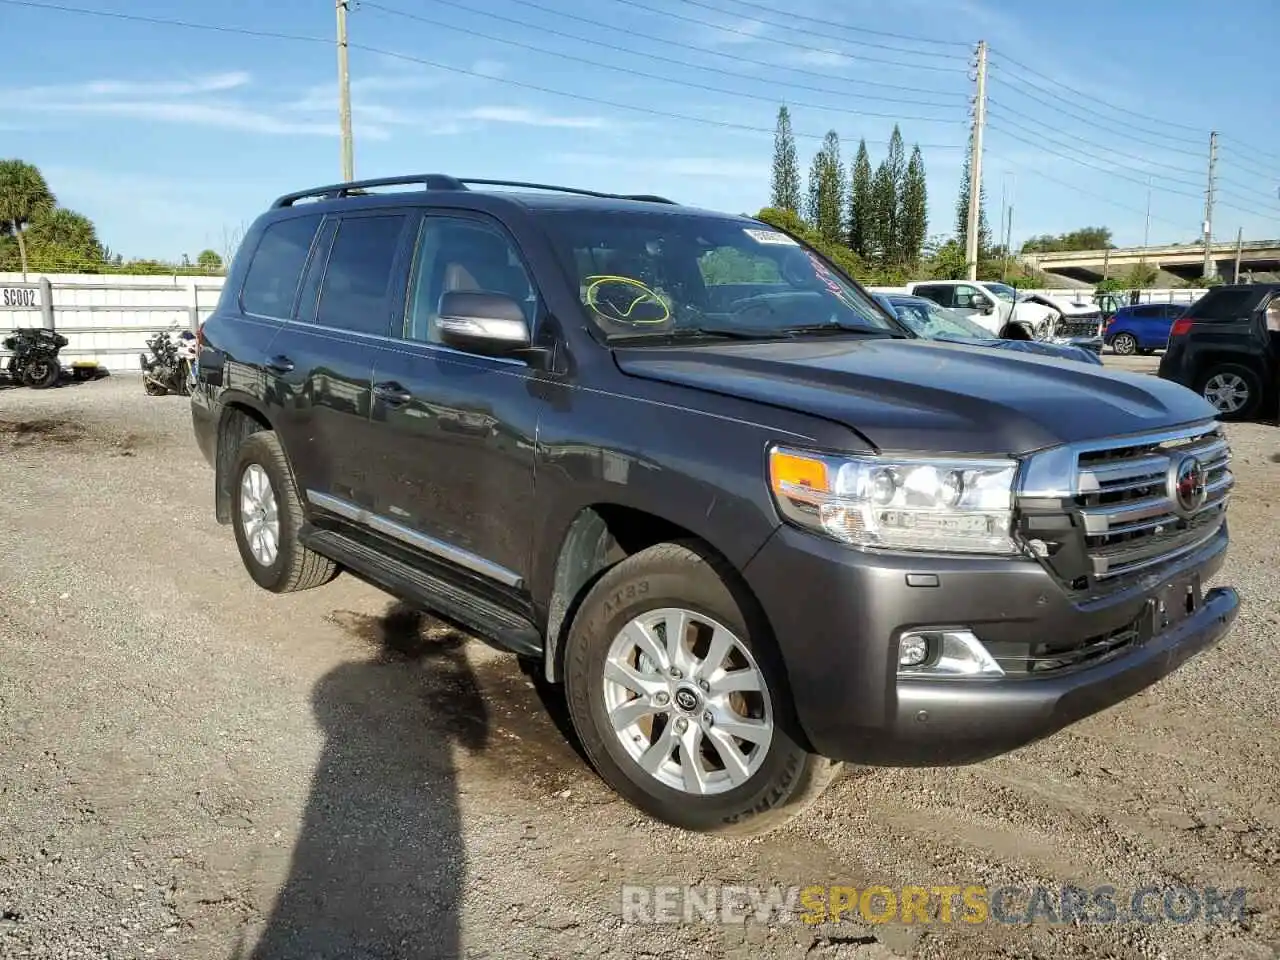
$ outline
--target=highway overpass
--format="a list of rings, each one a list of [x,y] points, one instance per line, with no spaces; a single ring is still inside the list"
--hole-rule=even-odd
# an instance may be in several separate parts
[[[1119,277],[1144,261],[1150,266],[1184,280],[1194,280],[1203,274],[1204,249],[1202,244],[1174,244],[1161,246],[1021,254],[1020,259],[1027,265],[1051,274],[1093,283],[1107,277]],[[1251,274],[1262,280],[1280,274],[1280,240],[1246,242],[1241,247],[1241,281],[1249,280]],[[1229,282],[1233,279],[1237,245],[1233,242],[1212,244],[1211,253],[1218,275]]]

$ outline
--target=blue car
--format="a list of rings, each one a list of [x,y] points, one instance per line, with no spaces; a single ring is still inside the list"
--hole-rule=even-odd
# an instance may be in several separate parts
[[[1187,310],[1187,304],[1165,303],[1146,303],[1121,307],[1105,325],[1103,335],[1105,344],[1111,346],[1115,353],[1123,355],[1148,354],[1155,350],[1163,350],[1167,347],[1172,323]]]
[[[1103,363],[1098,353],[1081,346],[1040,341],[998,338],[963,314],[922,297],[902,294],[872,294],[877,301],[919,337],[956,343],[1004,349],[1098,365]]]

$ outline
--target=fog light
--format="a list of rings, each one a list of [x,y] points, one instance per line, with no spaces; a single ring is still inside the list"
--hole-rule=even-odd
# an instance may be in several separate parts
[[[1005,675],[1003,670],[978,638],[971,631],[960,629],[914,631],[903,635],[899,641],[899,675],[927,677],[997,677]]]
[[[929,654],[929,644],[927,636],[919,634],[907,634],[901,640],[899,646],[899,666],[917,666],[925,661]]]

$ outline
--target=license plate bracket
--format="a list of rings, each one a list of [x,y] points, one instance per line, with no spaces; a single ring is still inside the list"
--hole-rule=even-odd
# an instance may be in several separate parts
[[[1204,593],[1201,575],[1197,570],[1173,578],[1162,584],[1148,600],[1144,618],[1145,622],[1141,632],[1144,640],[1175,628],[1200,610],[1204,602]]]

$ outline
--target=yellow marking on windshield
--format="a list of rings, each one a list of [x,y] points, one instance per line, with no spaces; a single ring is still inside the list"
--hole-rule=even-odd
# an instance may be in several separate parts
[[[633,278],[613,275],[594,275],[583,278],[589,282],[585,294],[586,304],[597,313],[611,320],[633,324],[659,324],[667,322],[671,317],[670,309],[660,295],[643,283]],[[597,300],[597,291],[603,285],[612,283],[634,287],[640,291],[639,295],[623,310],[613,303],[599,304]],[[657,319],[637,320],[630,319],[631,315],[639,305],[647,301],[651,301],[659,305],[663,311],[663,316]]]

